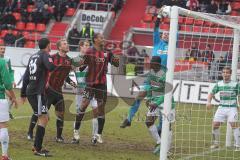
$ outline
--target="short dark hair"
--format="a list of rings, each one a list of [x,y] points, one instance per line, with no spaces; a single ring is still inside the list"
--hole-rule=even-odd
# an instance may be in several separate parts
[[[101,35],[101,33],[94,33],[92,40],[94,44],[95,43],[95,39],[98,38],[99,35]]]
[[[50,43],[49,39],[45,38],[41,38],[38,42],[39,49],[45,49]]]

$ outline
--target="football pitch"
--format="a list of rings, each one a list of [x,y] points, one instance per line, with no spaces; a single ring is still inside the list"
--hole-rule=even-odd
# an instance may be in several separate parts
[[[63,133],[66,143],[64,144],[60,144],[55,142],[56,129],[55,125],[56,121],[53,105],[50,111],[50,121],[47,127],[44,142],[44,146],[52,152],[53,156],[47,159],[55,160],[129,160],[158,160],[159,156],[151,154],[155,144],[146,127],[144,122],[147,109],[143,102],[139,111],[133,121],[131,127],[124,129],[119,127],[129,108],[127,103],[118,98],[108,97],[109,104],[117,105],[107,113],[103,136],[104,143],[93,146],[91,143],[91,135],[92,127],[91,120],[87,120],[82,123],[81,132],[80,144],[70,144],[73,132],[73,121],[65,121],[65,124]],[[232,148],[228,149],[224,148],[226,127],[224,125],[221,129],[221,148],[214,150],[210,150],[209,148],[211,144],[211,122],[214,111],[207,111],[203,105],[192,105],[179,103],[177,106],[177,113],[176,122],[174,126],[174,132],[173,145],[171,159],[216,160],[240,159],[240,152],[235,152]],[[37,157],[32,154],[31,149],[33,142],[26,140],[29,121],[32,114],[32,111],[28,103],[27,103],[17,109],[11,109],[15,119],[10,121],[9,125],[10,143],[9,153],[13,160],[33,160],[46,159],[46,158]],[[68,94],[64,94],[65,99],[74,101],[74,95]],[[70,108],[71,112],[75,113],[75,104],[73,103]],[[18,97],[20,91],[16,90]]]

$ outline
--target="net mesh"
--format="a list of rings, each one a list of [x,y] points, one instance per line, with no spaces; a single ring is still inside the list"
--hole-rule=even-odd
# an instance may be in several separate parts
[[[236,160],[240,158],[240,153],[235,151],[233,147],[227,148],[225,146],[226,130],[226,122],[220,128],[220,147],[215,149],[210,149],[212,142],[212,120],[218,106],[217,100],[212,101],[214,105],[214,109],[210,110],[206,110],[207,96],[216,82],[222,80],[221,71],[223,67],[227,65],[231,67],[232,59],[233,37],[233,29],[213,22],[190,16],[179,16],[179,32],[177,46],[174,80],[174,97],[176,101],[176,121],[174,127],[174,142],[171,150],[173,159],[200,159],[213,160],[232,159]],[[230,24],[235,25],[239,24],[240,17],[234,17],[215,15],[210,15],[203,13],[203,15],[207,15],[225,21]],[[216,99],[220,99],[217,94]]]

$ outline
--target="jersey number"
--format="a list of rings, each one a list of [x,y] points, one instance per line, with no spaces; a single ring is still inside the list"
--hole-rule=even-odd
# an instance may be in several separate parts
[[[37,66],[36,63],[37,59],[32,59],[29,64],[29,68],[30,74],[31,75],[35,74],[37,70]]]

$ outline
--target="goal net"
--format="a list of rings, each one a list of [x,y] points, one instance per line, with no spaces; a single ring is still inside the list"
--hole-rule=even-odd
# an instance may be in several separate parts
[[[218,107],[219,101],[219,94],[216,94],[216,98],[212,100],[213,109],[209,110],[206,109],[207,99],[208,93],[210,93],[216,82],[222,80],[221,71],[226,64],[232,68],[232,80],[237,81],[237,71],[239,48],[239,43],[240,17],[233,17],[195,12],[173,6],[171,10],[170,18],[164,18],[161,25],[163,30],[169,24],[169,43],[167,68],[168,68],[166,83],[173,84],[173,92],[165,94],[164,109],[164,114],[167,115],[170,113],[171,105],[171,98],[173,94],[176,104],[176,120],[173,126],[173,139],[170,156],[167,149],[169,129],[169,122],[167,118],[163,118],[163,128],[161,140],[161,146],[160,159],[164,160],[168,158],[186,160],[221,160],[225,159],[238,160],[240,156],[240,152],[235,151],[232,130],[227,128],[227,123],[223,123],[220,128],[220,144],[218,148],[210,149],[213,140],[212,133],[212,123],[214,115]],[[228,132],[227,137],[225,132]]]

